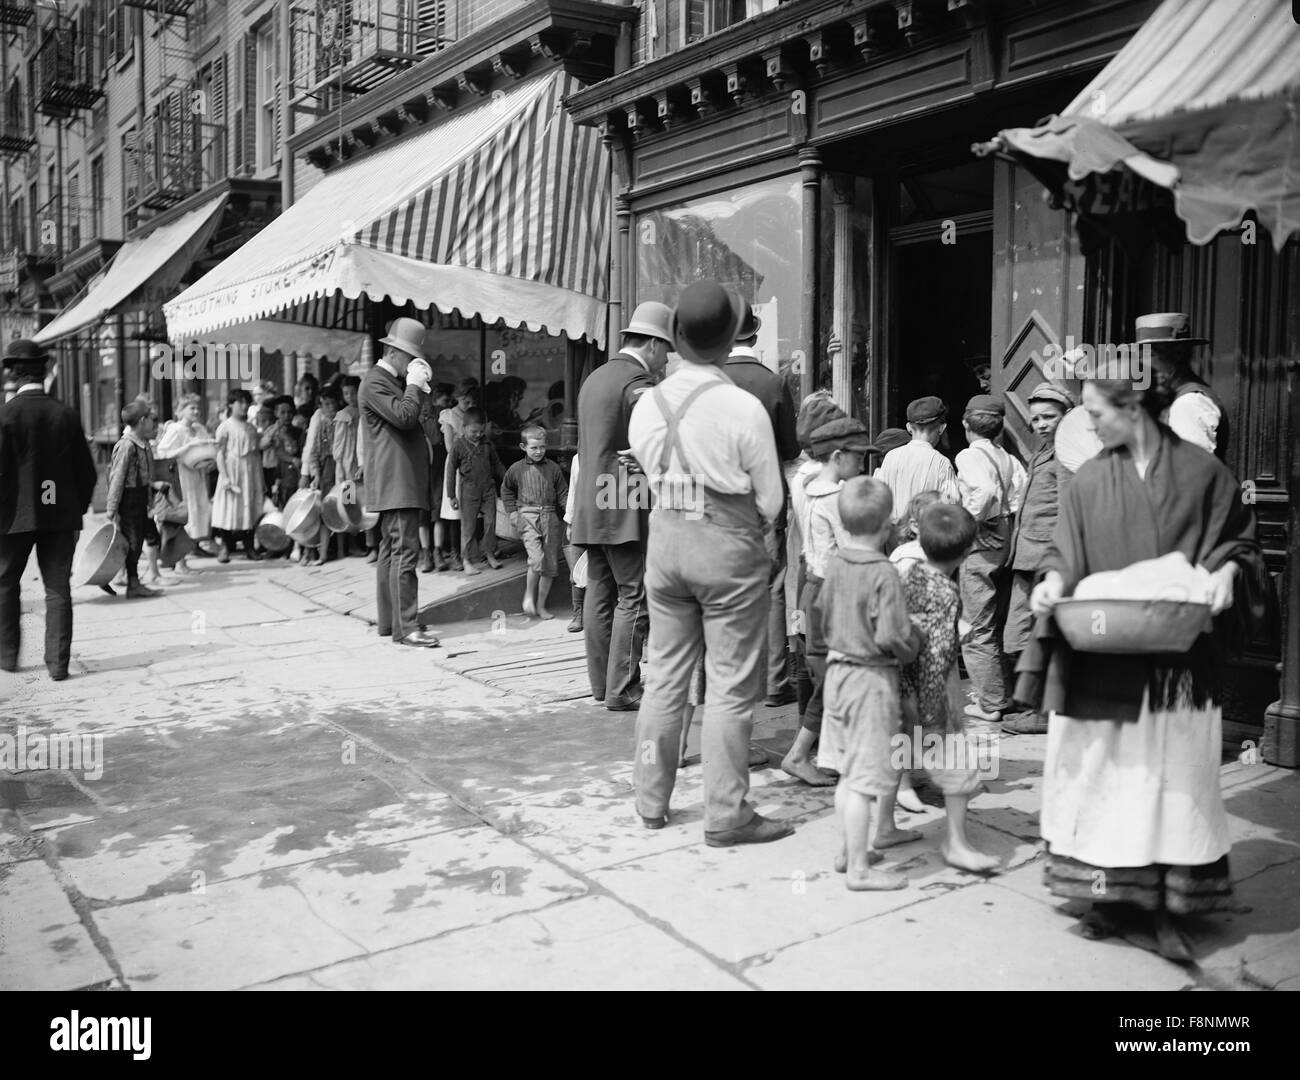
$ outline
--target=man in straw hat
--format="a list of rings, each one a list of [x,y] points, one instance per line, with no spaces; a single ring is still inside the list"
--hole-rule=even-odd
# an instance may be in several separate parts
[[[1190,317],[1180,311],[1139,315],[1135,323],[1135,344],[1140,351],[1150,350],[1154,379],[1173,399],[1161,419],[1181,438],[1223,459],[1226,447],[1225,412],[1220,401],[1207,384],[1191,370],[1192,346],[1207,344],[1207,339],[1191,335]]]
[[[73,621],[70,581],[76,541],[96,483],[96,470],[76,411],[46,394],[44,383],[49,355],[36,343],[20,339],[10,343],[3,360],[6,380],[12,378],[17,387],[14,398],[0,407],[0,669],[17,671],[20,646],[20,579],[34,547],[46,594],[45,664],[52,679],[60,681],[68,677]]]
[[[363,379],[359,395],[359,407],[364,434],[365,507],[379,514],[380,544],[377,565],[377,616],[379,636],[391,636],[394,643],[412,647],[436,647],[440,640],[419,626],[417,563],[419,556],[419,511],[429,509],[429,464],[427,447],[420,421],[422,395],[429,392],[432,373],[423,353],[424,326],[415,319],[399,318],[390,325],[388,335],[379,342],[385,347],[381,358]]]
[[[704,649],[706,677],[705,720],[702,733],[705,840],[711,846],[769,842],[793,833],[791,825],[759,816],[747,801],[749,738],[761,682],[771,562],[763,532],[780,514],[785,501],[775,443],[763,404],[723,374],[743,313],[741,299],[712,281],[691,285],[682,292],[672,325],[677,348],[687,363],[636,404],[629,429],[631,449],[649,477],[654,499],[646,572],[652,663],[637,725],[634,778],[638,811],[648,829],[665,826],[678,763],[684,711],[697,658]]]
[[[579,446],[570,542],[587,550],[588,562],[583,621],[588,672],[593,698],[613,712],[637,709],[642,693],[639,661],[647,630],[644,577],[647,512],[643,488],[623,457],[628,448],[628,425],[636,400],[663,377],[672,345],[671,309],[656,301],[639,304],[622,334],[622,349],[585,379],[578,398]]]

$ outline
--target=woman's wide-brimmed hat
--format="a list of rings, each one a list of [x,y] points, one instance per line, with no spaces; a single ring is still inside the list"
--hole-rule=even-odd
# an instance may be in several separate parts
[[[423,345],[426,329],[418,320],[403,317],[397,319],[389,326],[387,336],[379,340],[381,345],[392,346],[413,357],[427,361]]]
[[[689,360],[699,363],[716,363],[730,355],[743,314],[743,300],[716,282],[700,282],[689,286],[681,293],[674,315],[673,327],[677,350]]]
[[[175,455],[180,464],[188,468],[195,469],[202,463],[216,460],[217,452],[217,444],[214,440],[199,439],[188,443]]]
[[[1140,315],[1135,321],[1136,344],[1184,344],[1188,345],[1207,344],[1209,339],[1191,336],[1191,320],[1188,314],[1180,312],[1163,312]]]

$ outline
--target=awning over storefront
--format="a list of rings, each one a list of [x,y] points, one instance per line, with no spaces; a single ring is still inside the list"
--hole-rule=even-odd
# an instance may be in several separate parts
[[[294,353],[328,359],[338,364],[341,370],[346,370],[361,360],[369,337],[366,333],[342,329],[331,329],[278,319],[259,319],[216,329],[205,334],[184,339],[186,343],[258,346],[263,353]]]
[[[99,279],[90,284],[84,297],[36,334],[36,342],[51,342],[98,323],[101,319],[122,309],[133,296],[146,286],[158,300],[171,294],[200,251],[206,246],[220,218],[227,196],[222,193],[139,239],[125,243]]]
[[[1066,163],[1072,181],[1122,165],[1174,193],[1175,209],[1193,243],[1206,244],[1221,230],[1238,226],[1247,212],[1253,210],[1280,250],[1292,233],[1300,232],[1300,27],[1293,21],[1291,0],[1165,0],[1143,27],[1061,114],[1038,127],[1002,130],[994,143],[1007,151]]]
[[[604,345],[607,268],[609,164],[595,130],[574,125],[560,103],[576,85],[561,71],[524,82],[423,132],[325,176],[295,205],[164,308],[172,341],[202,338],[223,326],[265,318],[311,298],[335,294],[430,307],[592,341]]]

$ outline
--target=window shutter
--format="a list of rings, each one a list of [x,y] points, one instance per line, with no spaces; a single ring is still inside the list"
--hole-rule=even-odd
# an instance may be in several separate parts
[[[242,135],[243,171],[246,176],[256,171],[257,157],[256,135],[257,131],[256,118],[258,106],[257,95],[257,55],[255,34],[246,34],[244,41],[244,63],[243,80],[244,122]]]
[[[65,244],[68,251],[76,251],[81,245],[81,213],[79,183],[79,176],[76,172],[68,177],[67,190],[67,206],[65,212],[65,226],[67,233]]]
[[[211,122],[218,125],[223,125],[227,122],[226,107],[226,58],[224,54],[217,56],[212,65],[210,85],[209,89]]]

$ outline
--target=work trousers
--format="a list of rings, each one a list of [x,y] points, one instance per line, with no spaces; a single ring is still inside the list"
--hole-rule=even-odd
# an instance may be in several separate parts
[[[645,583],[650,616],[649,659],[646,690],[638,716],[634,774],[639,814],[659,818],[667,812],[678,765],[684,713],[697,660],[704,653],[706,696],[701,742],[704,789],[704,829],[709,832],[739,828],[755,816],[747,797],[749,786],[748,757],[754,707],[762,689],[770,565],[761,530],[722,526],[706,518],[693,520],[684,512],[656,510],[652,517]]]
[[[635,686],[640,685],[640,659],[647,632],[648,620],[645,588],[646,552],[640,540],[616,545],[590,545],[585,548],[588,555],[588,582],[584,600],[584,631],[588,672],[593,698],[615,706],[629,704]]]
[[[68,671],[73,625],[73,615],[70,580],[72,570],[76,534],[72,530],[0,534],[0,668],[16,671],[20,649],[20,596],[21,578],[34,547],[45,592],[45,664],[51,675],[61,676]]]
[[[420,512],[418,508],[381,510],[378,528],[380,537],[376,570],[378,632],[381,637],[391,635],[396,643],[419,630],[418,581],[416,572],[420,549],[418,528]]]

